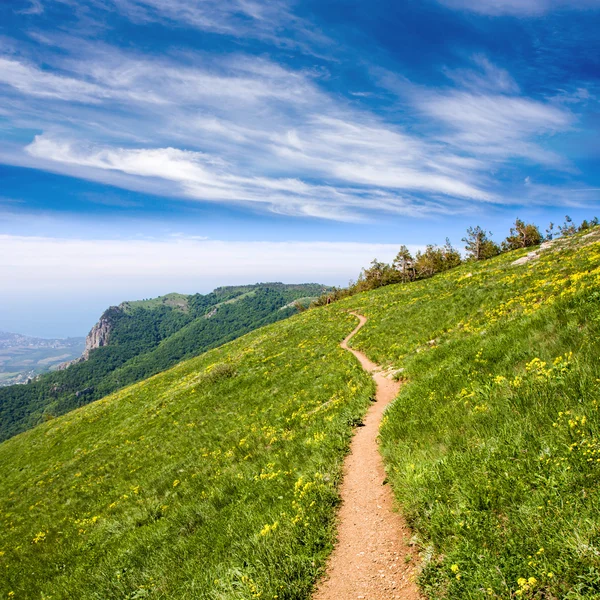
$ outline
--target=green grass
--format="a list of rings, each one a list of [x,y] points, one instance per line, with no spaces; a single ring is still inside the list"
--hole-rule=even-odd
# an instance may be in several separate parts
[[[565,243],[563,250],[543,252],[539,260],[515,267],[510,263],[525,252],[511,253],[485,263],[467,265],[429,280],[404,286],[392,286],[345,300],[332,310],[356,309],[370,319],[353,342],[374,360],[400,368],[407,383],[385,417],[382,432],[383,453],[394,490],[421,545],[423,561],[420,583],[430,598],[599,598],[600,594],[600,417],[597,406],[600,401],[600,243],[578,237]]]
[[[185,360],[222,345],[262,326],[284,319],[298,312],[295,307],[282,308],[295,298],[325,288],[316,284],[275,284],[219,288],[210,294],[187,296],[172,294],[155,299],[129,303],[109,308],[101,318],[110,325],[108,344],[92,351],[87,360],[73,364],[67,369],[46,374],[27,385],[0,387],[0,442],[49,419],[58,416],[167,369]],[[185,310],[173,307],[172,302],[186,301]]]
[[[188,312],[188,302],[190,297],[191,296],[179,293],[170,293],[159,297],[143,300],[123,302],[122,306],[125,311],[129,312],[135,309],[143,309],[150,310],[162,307],[163,306],[169,306],[173,308],[184,312]]]
[[[356,319],[312,311],[259,331],[0,444],[0,599],[14,591],[14,598],[240,598],[306,598],[332,545],[332,519],[337,500],[336,484],[353,425],[360,420],[373,393],[372,382],[350,354],[340,349],[338,343],[353,327]]]
[[[352,342],[376,362],[400,369],[405,384],[385,415],[380,438],[389,479],[422,551],[419,583],[430,599],[535,598],[600,599],[600,268],[600,244],[595,237],[575,236],[542,253],[539,259],[517,267],[510,263],[530,250],[513,252],[482,263],[470,263],[428,280],[378,289],[267,327],[0,444],[0,598],[78,598],[307,599],[331,548],[340,468],[354,424],[360,422],[374,389],[370,378],[338,343],[356,325],[348,310],[357,310],[370,319]]]

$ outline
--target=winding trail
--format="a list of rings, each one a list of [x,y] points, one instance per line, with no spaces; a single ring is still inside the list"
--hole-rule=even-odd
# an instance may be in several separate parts
[[[390,486],[384,484],[386,475],[378,448],[378,432],[385,409],[397,396],[401,384],[390,379],[362,353],[349,347],[348,343],[367,321],[362,315],[351,313],[360,320],[359,325],[342,341],[341,347],[351,352],[357,357],[364,369],[371,373],[377,388],[375,401],[368,410],[363,426],[358,428],[351,443],[350,452],[345,462],[343,481],[340,489],[342,503],[338,516],[338,541],[329,561],[326,573],[312,600],[343,600],[354,599],[377,600],[419,600],[420,596],[413,576],[416,557],[414,551],[408,544],[410,533],[400,514],[394,511],[394,501]]]

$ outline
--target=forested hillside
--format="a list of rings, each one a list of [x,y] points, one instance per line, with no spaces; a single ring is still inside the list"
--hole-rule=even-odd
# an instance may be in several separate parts
[[[197,294],[189,296],[173,294],[149,300],[129,302],[108,309],[100,319],[106,344],[91,350],[87,359],[71,365],[65,370],[44,375],[26,385],[11,386],[0,389],[0,441],[27,429],[44,420],[50,419],[104,396],[116,390],[173,366],[183,359],[191,357],[218,346],[263,325],[277,321],[296,313],[299,309],[293,303],[298,300],[307,304],[327,288],[318,284],[291,284],[272,283],[219,288],[206,295]]]

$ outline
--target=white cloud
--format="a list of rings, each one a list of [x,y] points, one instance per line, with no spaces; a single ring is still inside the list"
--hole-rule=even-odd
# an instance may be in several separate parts
[[[458,128],[477,129],[490,127],[494,130],[494,134],[504,131],[510,136],[560,130],[566,128],[573,120],[567,111],[536,101],[524,98],[495,95],[474,94],[467,92],[453,92],[445,95],[432,95],[429,99],[425,99],[425,109],[428,113],[449,123],[455,123]]]
[[[480,156],[487,155],[501,158],[518,157],[527,158],[536,163],[560,166],[563,161],[558,155],[546,150],[536,142],[539,137],[569,129],[574,120],[573,115],[565,109],[542,102],[522,97],[496,94],[476,93],[468,91],[453,91],[446,93],[431,93],[426,91],[416,96],[415,101],[421,111],[443,123],[451,133],[442,138],[453,145]]]
[[[312,23],[294,14],[294,0],[278,0],[272,3],[261,0],[93,0],[94,11],[89,10],[89,3],[82,3],[75,0],[31,0],[35,7],[34,15],[43,11],[43,7],[54,3],[67,4],[74,16],[79,18],[79,28],[106,29],[106,19],[101,11],[107,14],[117,12],[135,24],[156,23],[176,28],[195,29],[242,39],[257,39],[285,49],[298,50],[307,55],[312,55],[328,60],[335,44]]]
[[[534,16],[543,14],[552,10],[565,9],[573,10],[596,9],[600,7],[600,0],[437,0],[440,2],[452,8],[467,10],[483,14],[498,15]]]
[[[43,13],[44,9],[41,0],[30,0],[30,6],[17,12],[20,14],[31,15],[38,15]]]
[[[456,171],[461,173],[492,171],[514,158],[525,159],[532,163],[570,171],[571,167],[562,156],[545,148],[545,138],[572,129],[576,120],[575,115],[561,102],[556,99],[532,98],[522,95],[519,86],[510,73],[494,64],[484,55],[473,55],[469,67],[443,70],[445,74],[455,85],[434,89],[416,85],[387,71],[379,69],[374,72],[380,85],[411,104],[415,112],[428,123],[424,137],[435,136],[443,151],[439,153],[443,160],[437,162],[454,166]]]
[[[596,210],[600,201],[600,189],[589,187],[581,187],[573,184],[551,185],[536,182],[529,176],[525,178],[521,196],[526,196],[530,204],[535,204],[546,207],[551,206],[559,206],[565,208],[585,208],[591,211]]]
[[[105,147],[92,147],[46,136],[40,135],[26,149],[30,155],[43,161],[47,169],[50,162],[60,172],[63,165],[68,173],[74,166],[91,169],[79,175],[91,179],[98,177],[103,181],[112,181],[103,174],[114,171],[118,177],[114,180],[119,186],[140,189],[140,177],[173,182],[176,186],[171,189],[169,195],[208,201],[250,203],[265,206],[278,213],[350,221],[359,219],[360,209],[386,210],[404,214],[417,214],[419,209],[399,196],[383,192],[346,187],[335,187],[305,183],[295,178],[274,178],[238,175],[231,165],[202,153],[180,150],[173,148],[145,149],[128,149]],[[141,187],[147,192],[153,185],[149,182]],[[131,175],[132,179],[124,180],[122,174]],[[159,189],[165,194],[164,183]]]
[[[422,119],[418,129],[424,141],[433,138],[437,140],[436,167],[442,172],[442,166],[454,167],[449,173],[462,172],[462,183],[475,183],[478,189],[488,192],[495,187],[497,200],[501,196],[498,185],[481,179],[481,175],[487,172],[493,181],[496,172],[515,159],[525,159],[530,163],[565,171],[573,170],[572,165],[558,152],[547,149],[546,142],[550,136],[573,130],[576,123],[576,115],[568,109],[562,98],[534,98],[523,96],[517,83],[508,71],[494,64],[485,55],[474,55],[469,66],[465,68],[444,70],[445,75],[453,82],[454,86],[440,86],[436,89],[417,85],[396,74],[380,68],[374,69],[373,74],[380,86],[398,96],[401,101],[411,104],[413,117]],[[479,176],[469,181],[469,174]]]
[[[240,28],[245,31],[250,25],[256,28],[267,28],[287,18],[292,18],[285,1],[274,3],[254,2],[250,0],[109,0],[109,2],[134,21],[163,21],[167,19],[200,29],[221,33],[240,34]]]
[[[415,107],[405,128],[325,93],[314,73],[291,70],[265,59],[240,55],[212,58],[199,54],[148,60],[103,46],[83,47],[78,57],[63,58],[52,73],[11,57],[0,60],[0,80],[19,91],[11,118],[21,126],[45,131],[26,147],[26,154],[5,151],[2,158],[11,163],[33,166],[137,190],[197,200],[234,203],[241,202],[283,214],[356,221],[383,212],[410,215],[467,211],[471,202],[496,202],[500,199],[490,174],[495,164],[518,156],[542,164],[561,166],[561,159],[538,144],[538,137],[568,128],[573,117],[566,109],[517,96],[518,86],[508,73],[481,56],[474,57],[475,69],[446,72],[462,89],[440,93],[410,85],[408,99]],[[408,130],[419,118],[427,122]]]
[[[22,93],[30,95],[63,100],[73,100],[83,102],[98,102],[107,95],[105,91],[97,85],[66,76],[62,76],[43,71],[37,68],[15,60],[0,57],[0,83],[11,86]]]
[[[71,68],[71,75],[56,74],[19,60],[0,57],[0,82],[10,86],[24,94],[66,101],[97,103],[110,100],[125,101],[164,105],[168,104],[187,105],[231,103],[246,105],[271,99],[302,104],[308,103],[315,95],[314,89],[303,76],[286,70],[275,64],[259,59],[251,62],[241,59],[210,68],[206,65],[201,68],[132,59],[115,52],[102,52],[86,60],[65,61],[65,65]]]
[[[489,91],[503,93],[518,93],[520,88],[509,72],[495,65],[485,55],[475,55],[473,58],[473,67],[466,69],[446,69],[445,74],[460,87],[473,90],[479,93],[483,91]]]
[[[450,196],[488,200],[492,196],[443,172],[455,170],[453,165],[435,164],[435,156],[425,158],[425,149],[420,149],[418,155],[393,154],[407,148],[401,141],[384,149],[385,139],[370,144],[367,136],[356,141],[340,139],[336,148],[335,132],[325,132],[327,152],[319,157],[319,149],[325,141],[318,136],[306,142],[307,152],[297,150],[298,141],[294,139],[292,148],[279,148],[280,153],[291,163],[299,163],[294,169],[335,178],[338,186],[310,184],[296,177],[243,176],[234,165],[208,154],[171,148],[143,149],[129,149],[110,147],[97,147],[39,134],[25,150],[33,157],[68,167],[79,166],[93,170],[112,171],[138,177],[167,180],[178,184],[172,195],[208,201],[252,203],[266,205],[273,211],[291,215],[315,216],[343,220],[355,220],[368,211],[384,211],[416,215],[423,211],[411,198],[398,195],[396,190],[429,191]],[[381,147],[383,153],[374,155],[374,143]],[[130,187],[137,189],[137,180],[133,179]],[[441,212],[431,203],[429,211]]]
[[[290,162],[300,165],[325,177],[333,177],[349,183],[382,188],[438,194],[461,198],[488,200],[494,196],[478,186],[477,178],[464,163],[459,169],[454,153],[376,121],[366,122],[323,116],[319,116],[304,126],[288,133],[276,150],[278,154]]]

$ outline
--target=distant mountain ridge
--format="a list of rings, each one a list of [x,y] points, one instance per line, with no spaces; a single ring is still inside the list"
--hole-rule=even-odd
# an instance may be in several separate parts
[[[221,287],[206,295],[169,294],[157,298],[125,302],[107,309],[87,336],[82,355],[64,364],[60,371],[42,375],[26,385],[12,386],[0,388],[0,441],[32,427],[43,420],[52,418],[95,400],[125,386],[170,368],[182,360],[219,346],[261,326],[289,317],[300,309],[294,303],[307,306],[309,302],[331,288],[320,284],[285,284],[276,282],[239,286]]]
[[[325,290],[330,289],[320,284],[285,284],[278,282],[272,282],[237,286],[222,286],[217,288],[210,294],[203,296],[199,294],[191,295],[186,295],[178,293],[171,293],[151,299],[132,301],[124,301],[118,306],[107,309],[85,338],[85,348],[80,358],[61,364],[59,368],[64,369],[72,365],[89,359],[90,351],[108,345],[115,317],[118,312],[133,314],[137,309],[154,310],[163,307],[169,307],[187,314],[192,310],[208,306],[210,310],[202,315],[206,319],[213,317],[217,312],[222,304],[231,304],[253,295],[262,288],[274,289],[284,297],[292,300],[278,309],[292,308],[297,303],[308,305],[310,301],[317,297]],[[208,302],[198,302],[199,298],[209,298]],[[212,300],[223,297],[221,301],[213,304]],[[297,294],[307,294],[300,298]]]
[[[35,346],[37,348],[45,347],[46,348],[55,348],[64,346],[73,340],[81,341],[81,338],[40,338],[30,335],[26,335],[22,333],[13,333],[9,331],[0,331],[0,348],[9,348],[18,344],[21,345]]]
[[[56,338],[41,338],[13,332],[0,331],[0,348],[4,348],[18,346],[27,346],[39,348],[43,347],[54,348],[70,347],[81,342],[82,337]]]

